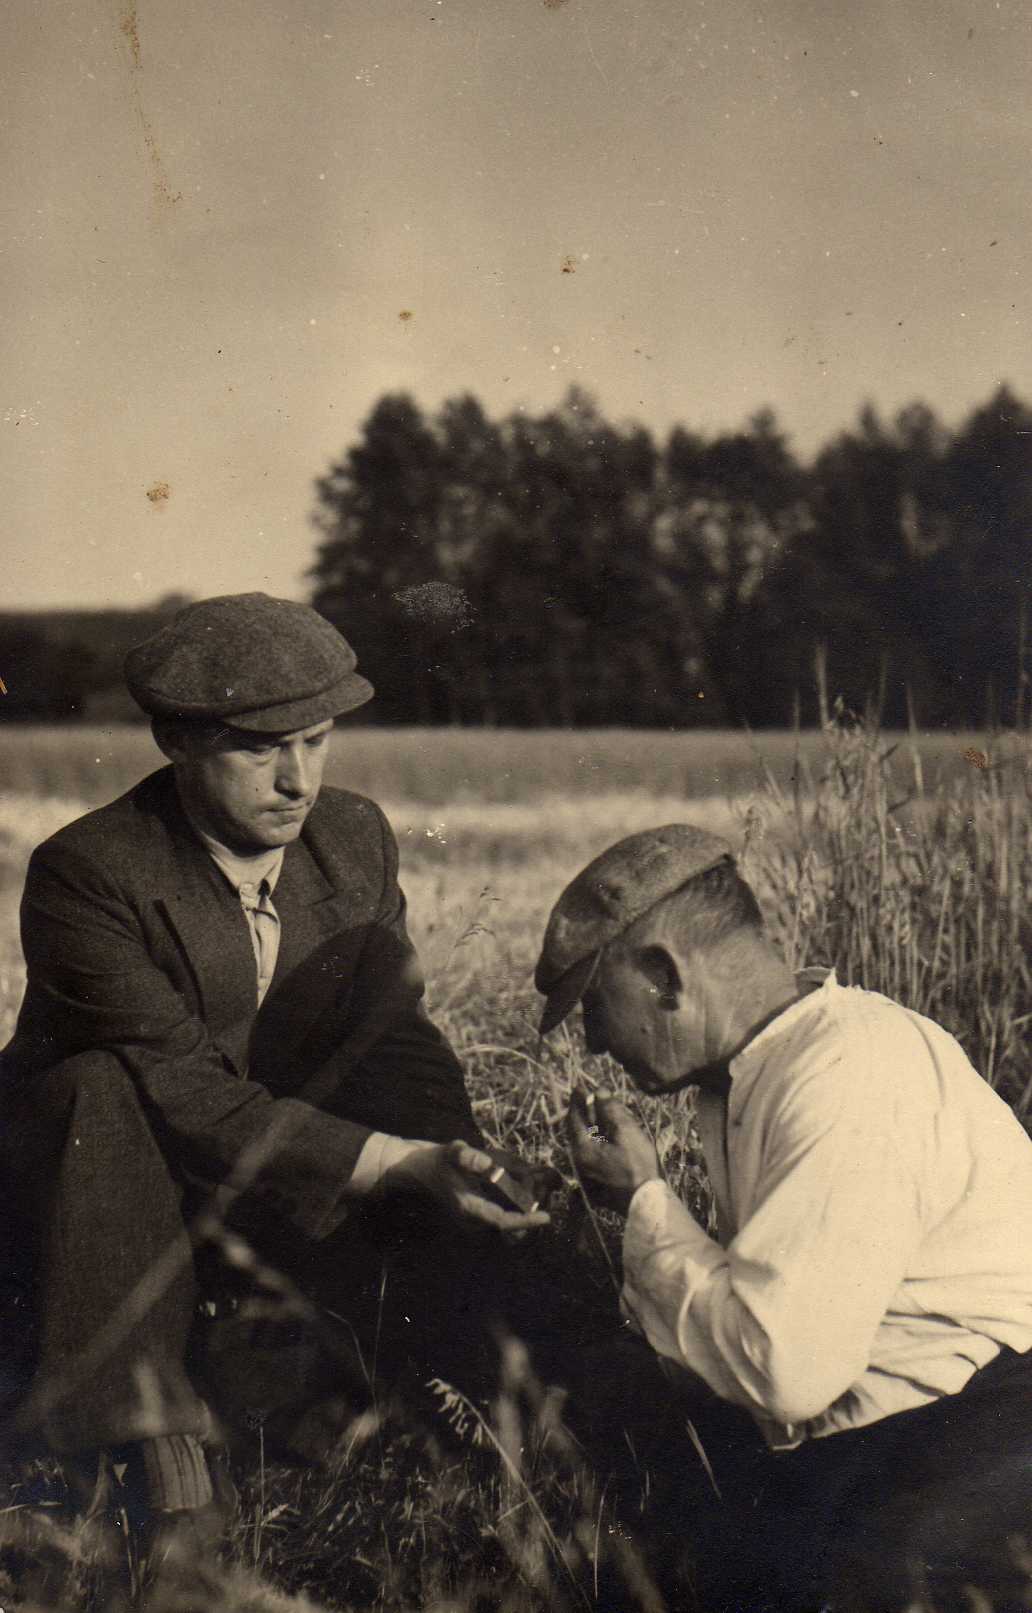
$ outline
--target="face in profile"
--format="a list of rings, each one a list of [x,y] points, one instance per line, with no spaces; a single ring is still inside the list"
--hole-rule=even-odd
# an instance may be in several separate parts
[[[610,947],[603,953],[596,975],[581,1001],[587,1049],[594,1054],[610,1053],[641,1090],[654,1093],[683,1080],[688,1073],[707,1067],[713,1054],[707,1043],[706,982],[686,979],[684,962],[678,970],[663,947],[662,946]]]
[[[247,854],[286,845],[297,838],[319,794],[333,721],[325,721],[300,730],[279,734],[266,734],[225,727],[197,742],[170,743],[166,749],[176,767],[177,783],[186,806],[201,828],[234,852]]]

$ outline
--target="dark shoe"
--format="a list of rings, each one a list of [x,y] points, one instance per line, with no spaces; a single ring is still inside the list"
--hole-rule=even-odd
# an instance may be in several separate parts
[[[121,1483],[121,1466],[107,1449],[60,1458],[67,1489],[67,1504],[73,1520],[65,1538],[74,1544],[74,1554],[89,1606],[120,1613],[131,1608],[137,1585],[136,1559],[126,1494]]]
[[[236,1493],[220,1451],[206,1453],[195,1436],[167,1435],[65,1461],[69,1492],[78,1513],[83,1558],[97,1584],[94,1602],[108,1613],[130,1607],[145,1607],[155,1613],[188,1613],[213,1606],[218,1586],[217,1553],[236,1503]]]

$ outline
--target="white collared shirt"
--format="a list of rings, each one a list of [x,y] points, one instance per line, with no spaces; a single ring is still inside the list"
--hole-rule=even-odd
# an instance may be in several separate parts
[[[1024,1353],[1032,1343],[1032,1143],[1011,1111],[971,1066],[959,1045],[943,1028],[876,993],[841,987],[833,975],[770,1022],[732,1062],[729,1099],[699,1092],[696,1112],[715,1195],[719,1241],[711,1240],[663,1182],[648,1182],[633,1197],[624,1238],[625,1306],[656,1350],[698,1373],[719,1396],[749,1409],[775,1448],[864,1424],[957,1391],[1005,1345]]]
[[[271,898],[281,873],[285,847],[276,847],[258,855],[245,857],[234,853],[194,824],[195,831],[218,867],[238,895],[248,926],[255,958],[257,999],[260,1007],[268,990],[275,972],[280,940],[280,920]]]

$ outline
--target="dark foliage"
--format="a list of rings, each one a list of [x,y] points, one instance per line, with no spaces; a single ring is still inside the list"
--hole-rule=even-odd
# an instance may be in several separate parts
[[[190,599],[175,593],[144,609],[74,610],[0,613],[0,673],[5,689],[0,694],[0,719],[32,723],[88,720],[115,723],[144,720],[122,682],[122,663],[127,650],[154,631]]]
[[[869,407],[806,468],[795,459],[769,410],[756,415],[744,430],[706,440],[678,426],[661,445],[639,426],[614,426],[576,389],[555,412],[491,421],[473,396],[456,399],[428,418],[406,394],[384,396],[370,413],[360,439],[317,485],[320,546],[312,573],[315,604],[353,640],[380,693],[373,712],[378,721],[560,726],[750,724],[760,727],[818,718],[809,695],[817,650],[825,657],[828,684],[857,709],[873,704],[887,723],[965,726],[1027,718],[1025,659],[1032,528],[1032,411],[1004,387],[956,430],[946,430],[925,405],[913,404],[887,425]]]

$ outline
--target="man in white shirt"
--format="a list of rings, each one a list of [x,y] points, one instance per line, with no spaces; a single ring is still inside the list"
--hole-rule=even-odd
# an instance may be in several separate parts
[[[691,1084],[713,1198],[713,1235],[703,1230],[665,1183],[653,1141],[616,1099],[575,1095],[568,1121],[571,1152],[585,1185],[625,1216],[623,1309],[681,1385],[693,1384],[723,1505],[695,1523],[704,1608],[814,1607],[834,1591],[834,1606],[903,1607],[921,1587],[921,1575],[959,1574],[991,1530],[1032,1513],[1032,1140],[942,1027],[877,994],[839,985],[832,972],[794,977],[764,934],[759,910],[724,841],[686,824],[629,837],[601,855],[566,888],[551,916],[535,979],[548,998],[541,1029],[546,1033],[581,1002],[589,1052],[613,1054],[642,1091],[669,1095]],[[762,1450],[742,1445],[743,1409],[763,1435]],[[681,1520],[690,1546],[694,1519]]]

